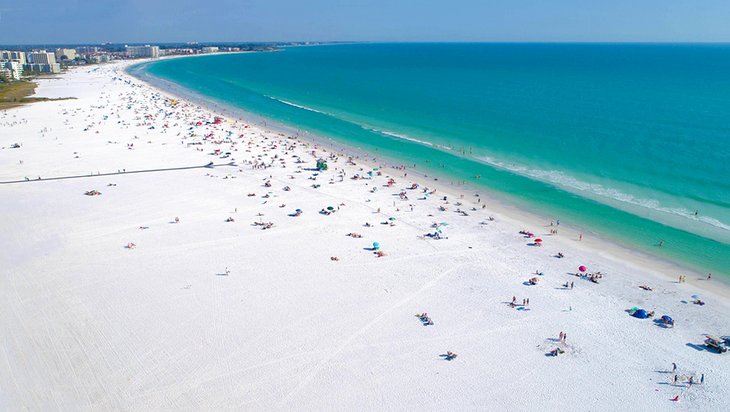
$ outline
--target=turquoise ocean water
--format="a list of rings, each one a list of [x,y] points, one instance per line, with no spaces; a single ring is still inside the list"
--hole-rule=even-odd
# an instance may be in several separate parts
[[[196,58],[164,60],[131,68],[130,73],[144,73],[176,84],[207,98],[406,164],[425,172],[487,188],[529,210],[600,233],[625,245],[709,271],[727,274],[730,263],[730,45],[532,44],[357,44],[349,45],[287,48],[282,52],[217,55]]]

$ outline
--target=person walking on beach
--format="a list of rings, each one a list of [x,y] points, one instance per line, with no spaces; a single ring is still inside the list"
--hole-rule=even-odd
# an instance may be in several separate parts
[[[675,386],[677,385],[677,381],[678,377],[675,373],[673,380]]]
[[[708,273],[707,280],[710,280],[711,278],[711,273]]]
[[[582,232],[579,236],[579,240],[582,241],[583,236]]]
[[[705,373],[701,374],[700,384],[704,384],[704,374]]]
[[[673,373],[676,372],[677,367],[676,363],[673,362],[672,365],[672,371]]]

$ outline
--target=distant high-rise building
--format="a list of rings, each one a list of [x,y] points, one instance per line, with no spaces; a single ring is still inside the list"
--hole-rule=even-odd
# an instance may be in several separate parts
[[[30,63],[35,64],[40,64],[51,65],[56,63],[55,55],[53,53],[42,51],[38,52],[32,52],[28,55],[28,59]]]
[[[94,63],[98,63],[109,62],[111,57],[107,54],[92,54],[90,55],[85,55],[84,58],[89,62]]]
[[[60,48],[55,50],[55,56],[57,61],[61,61],[65,59],[68,60],[74,60],[76,57],[76,51],[77,50],[73,49]]]
[[[61,73],[60,64],[56,62],[54,53],[43,51],[36,51],[28,54],[28,63],[23,66],[24,70],[36,73]]]
[[[126,52],[128,57],[134,58],[143,57],[158,58],[160,54],[159,46],[154,46],[147,45],[143,46],[126,46]]]
[[[97,53],[101,51],[100,47],[94,46],[81,46],[76,48],[77,53]]]
[[[26,56],[25,52],[19,51],[10,51],[2,50],[0,53],[0,60],[16,60],[22,65],[27,63]]]
[[[0,71],[2,71],[2,76],[10,80],[20,80],[22,75],[23,69],[23,65],[16,60],[0,60]]]

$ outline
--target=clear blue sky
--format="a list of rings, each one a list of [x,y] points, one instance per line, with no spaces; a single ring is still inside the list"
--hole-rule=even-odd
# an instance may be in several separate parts
[[[222,41],[350,40],[359,41],[609,41],[672,42],[730,42],[730,0],[398,0],[72,0],[0,0],[0,44],[129,42]]]

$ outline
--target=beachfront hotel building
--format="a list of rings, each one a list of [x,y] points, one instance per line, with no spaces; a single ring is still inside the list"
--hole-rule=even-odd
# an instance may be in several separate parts
[[[219,51],[219,48],[214,46],[205,46],[207,47],[202,47],[201,51],[203,52],[201,53],[215,53]]]
[[[141,58],[145,57],[154,58],[158,58],[160,54],[159,46],[154,46],[147,45],[143,46],[126,46],[126,52],[128,57],[133,58]]]
[[[37,52],[31,52],[28,56],[28,63],[49,65],[56,64],[55,54],[50,52],[42,51]]]
[[[0,76],[1,76],[9,80],[20,80],[22,75],[23,69],[23,65],[17,60],[0,60]]]
[[[31,63],[23,65],[23,69],[28,72],[35,73],[52,73],[54,74],[61,73],[61,68],[59,63],[46,64],[40,63]]]
[[[80,46],[76,48],[76,52],[79,53],[97,53],[103,50],[99,47],[95,46]]]
[[[17,61],[22,65],[27,64],[26,56],[25,52],[21,51],[16,51],[0,50],[0,60],[13,60]]]

